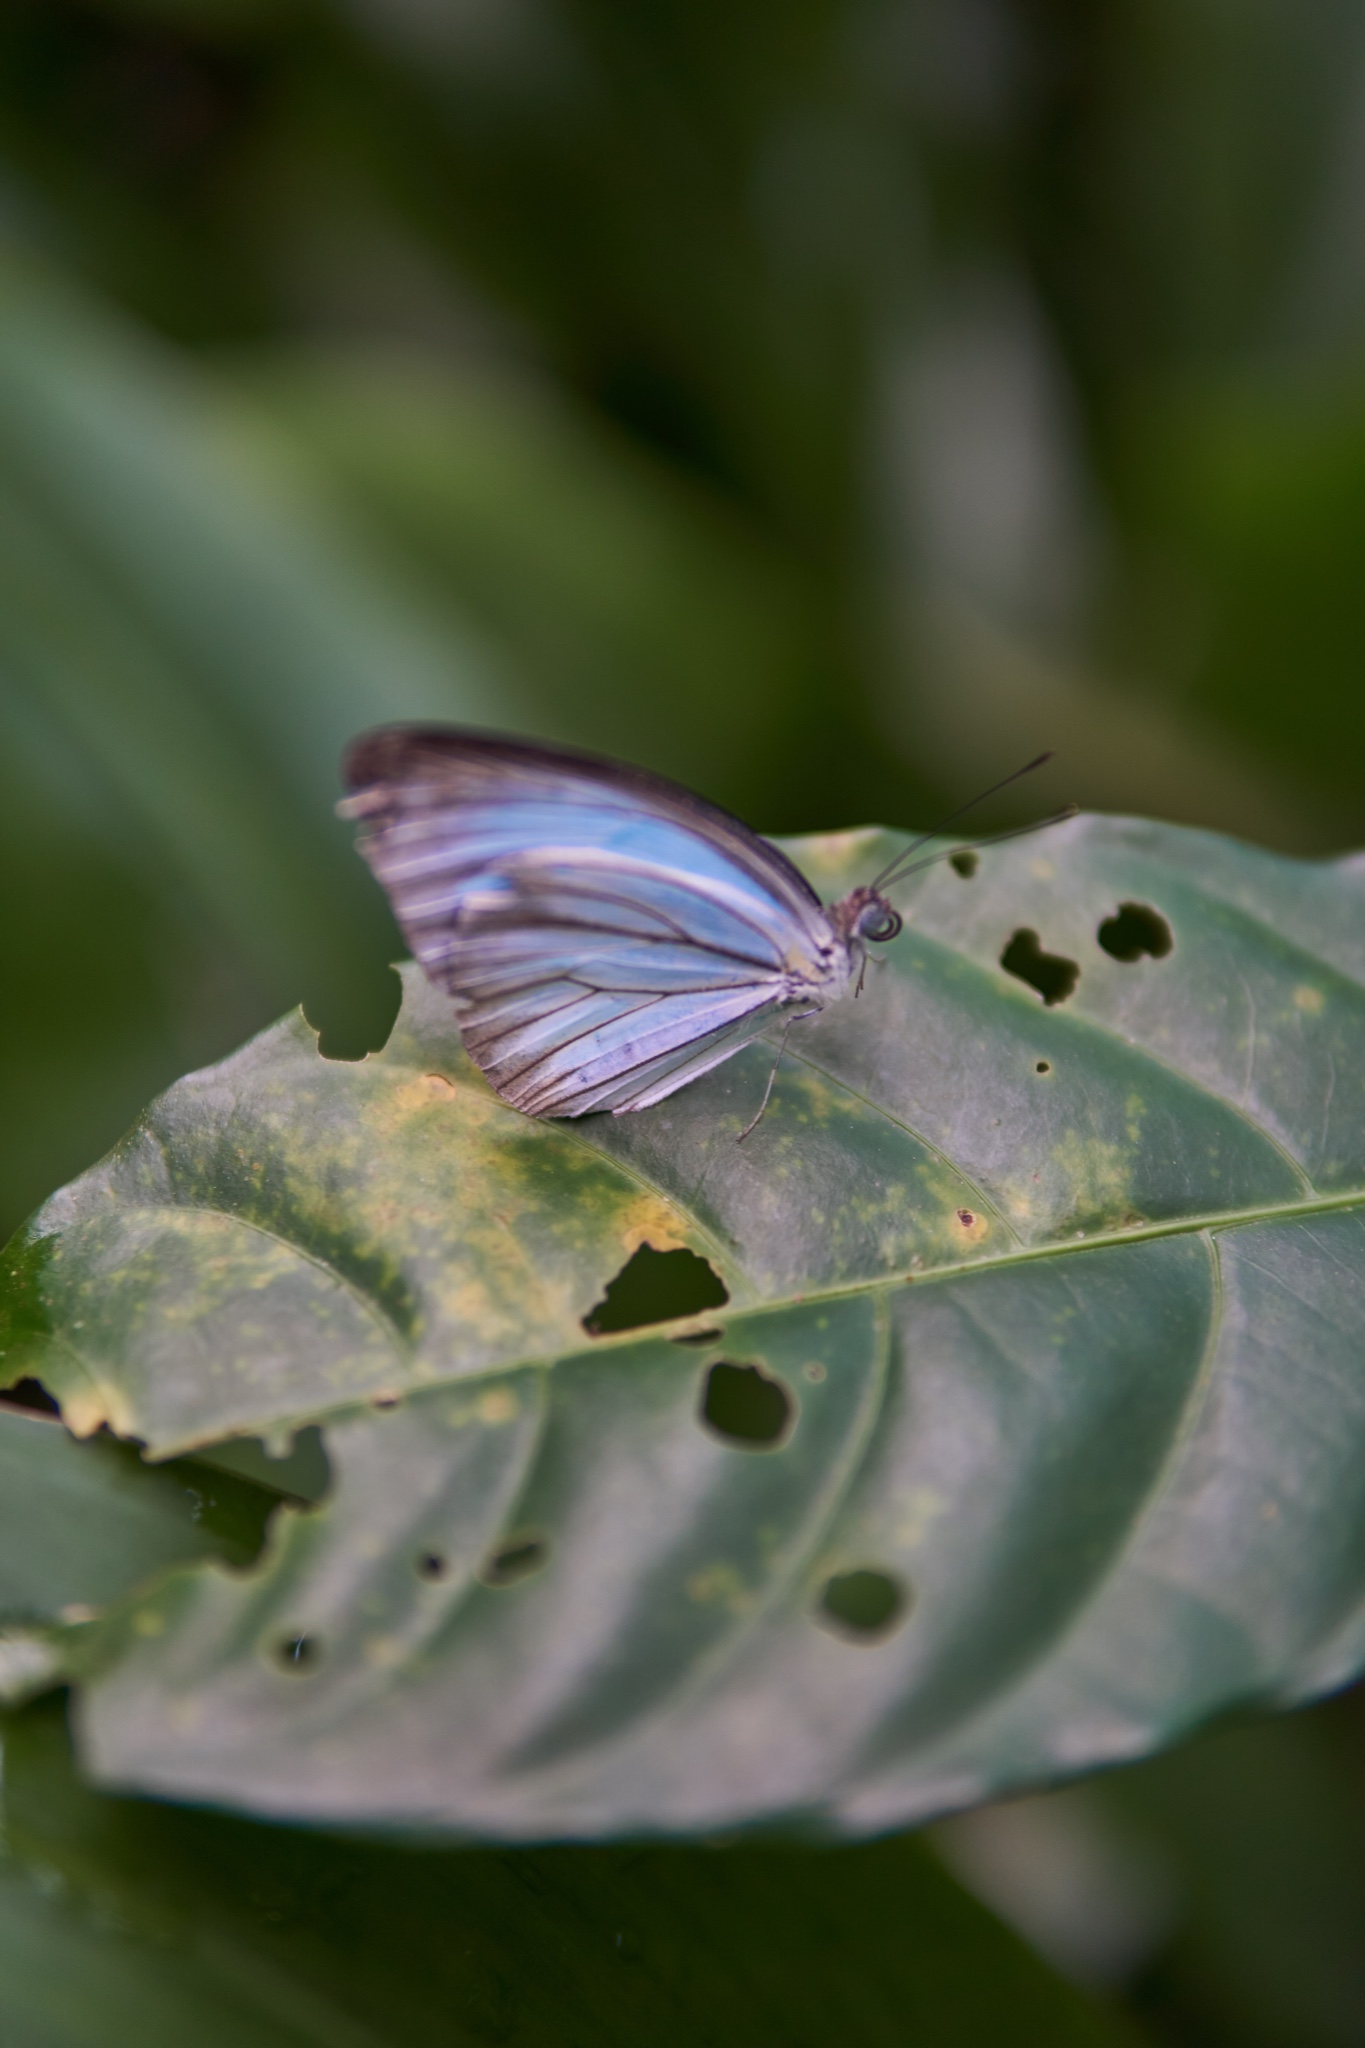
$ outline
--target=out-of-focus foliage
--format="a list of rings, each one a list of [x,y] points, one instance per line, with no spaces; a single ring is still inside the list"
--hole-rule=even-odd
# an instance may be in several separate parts
[[[1365,479],[1365,15],[1344,0],[1158,0],[1093,7],[1066,0],[10,0],[0,36],[0,1228],[109,1145],[149,1094],[302,996],[339,1052],[379,1042],[389,1023],[393,931],[329,811],[331,763],[346,731],[394,715],[467,717],[609,747],[675,771],[772,830],[926,818],[1050,743],[1063,761],[994,823],[1069,797],[1237,831],[1295,852],[1327,851],[1362,838]],[[1348,2044],[1365,2026],[1350,1999],[1316,2002],[1310,1978],[1354,1983],[1309,1947],[1252,1942],[1258,1960],[1299,1955],[1254,2012],[1203,1934],[1176,1935],[1160,2024],[1182,2041]],[[1228,1927],[1249,1895],[1243,1843],[1211,1825],[1172,1924]],[[1258,1803],[1269,1750],[1230,1746],[1219,1811],[1264,1814],[1257,1840],[1291,1865],[1308,1837]],[[1152,1821],[1182,1871],[1195,1851],[1153,1793]],[[1320,1752],[1334,1785],[1357,1753],[1344,1736]]]
[[[249,1825],[231,1817],[93,1793],[72,1770],[59,1698],[0,1719],[6,1769],[6,1855],[0,1865],[0,2032],[10,2048],[288,2048],[475,2048],[514,2041],[518,2048],[621,2048],[847,2041],[863,2048],[950,2048],[1006,2040],[1020,2048],[1135,2048],[1129,2028],[1049,1971],[908,1839],[834,1850],[758,1844],[730,1848],[585,1845],[508,1852],[415,1848]]]

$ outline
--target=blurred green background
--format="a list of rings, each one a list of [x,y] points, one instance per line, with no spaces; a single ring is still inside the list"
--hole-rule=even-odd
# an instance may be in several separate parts
[[[1335,0],[261,0],[10,0],[0,13],[0,1213],[5,1228],[113,1141],[150,1093],[302,999],[330,1051],[356,1055],[387,1032],[397,938],[331,809],[339,747],[355,729],[397,716],[464,719],[598,746],[676,773],[769,831],[924,821],[1048,745],[1059,762],[983,820],[1002,825],[1067,799],[1203,824],[1311,855],[1365,841],[1365,12]],[[1161,2040],[1277,2048],[1365,2042],[1365,1726],[1352,1698],[1286,1723],[1234,1731],[1114,1781],[950,1825],[944,1855],[1063,1968],[1110,1987]]]

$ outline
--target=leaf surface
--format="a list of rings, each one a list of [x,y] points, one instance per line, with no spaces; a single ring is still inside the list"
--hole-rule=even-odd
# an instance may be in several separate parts
[[[767,1117],[739,1147],[772,1054],[758,1045],[652,1112],[566,1124],[526,1120],[495,1098],[463,1055],[449,1009],[411,968],[390,1044],[358,1065],[324,1060],[298,1017],[168,1092],[111,1158],[48,1203],[10,1257],[10,1366],[42,1376],[75,1428],[109,1422],[159,1455],[322,1424],[332,1485],[316,1511],[279,1516],[258,1572],[184,1571],[112,1623],[78,1718],[85,1759],[105,1781],[272,1813],[528,1838],[792,1821],[871,1831],[1152,1749],[1234,1704],[1296,1700],[1345,1681],[1365,1654],[1365,931],[1360,863],[1297,864],[1190,831],[1092,818],[907,885],[908,928],[854,1000],[795,1032]],[[867,832],[799,842],[794,849],[826,897],[877,871],[893,842]],[[612,1286],[652,1259],[659,1329],[611,1331]],[[660,1277],[701,1260],[725,1301],[700,1311]],[[1052,1003],[1000,960],[1069,962]]]

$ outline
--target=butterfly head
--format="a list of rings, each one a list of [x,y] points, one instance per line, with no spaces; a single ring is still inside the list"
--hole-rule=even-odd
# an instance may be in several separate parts
[[[903,928],[902,916],[875,887],[861,886],[830,907],[830,916],[841,936],[851,945],[858,942],[886,943],[897,937]]]

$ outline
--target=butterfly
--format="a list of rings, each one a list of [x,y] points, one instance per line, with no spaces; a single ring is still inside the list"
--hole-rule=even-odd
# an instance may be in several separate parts
[[[385,890],[409,947],[431,981],[451,996],[465,1047],[501,1097],[529,1115],[564,1117],[634,1111],[656,1104],[730,1057],[781,1019],[786,1029],[860,989],[870,947],[894,940],[903,920],[886,895],[924,839],[904,850],[877,878],[827,906],[789,858],[735,817],[665,777],[605,758],[454,727],[388,726],[360,736],[346,751],[341,815],[361,822],[359,849]]]

